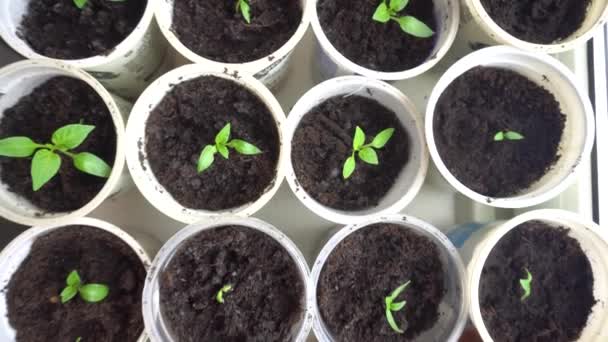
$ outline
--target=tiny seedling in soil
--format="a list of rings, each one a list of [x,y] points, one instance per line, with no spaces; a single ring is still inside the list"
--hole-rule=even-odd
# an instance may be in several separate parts
[[[215,137],[215,145],[206,145],[203,149],[198,160],[197,168],[198,174],[209,168],[214,163],[214,155],[219,152],[225,159],[229,158],[229,148],[233,149],[237,152],[244,155],[256,155],[262,153],[260,149],[253,145],[243,140],[237,139],[228,140],[230,139],[231,124],[227,123]]]
[[[224,285],[218,292],[215,297],[217,302],[221,304],[225,303],[224,302],[224,294],[225,294],[232,291],[233,288],[231,284],[226,284],[228,285]]]
[[[83,9],[85,7],[89,0],[73,0],[75,6],[79,8],[79,9]],[[109,0],[107,1],[114,2],[123,2],[127,0]]]
[[[61,302],[63,304],[69,301],[77,295],[75,294],[80,294],[80,297],[87,302],[94,303],[104,300],[109,295],[109,288],[107,285],[94,283],[88,284],[83,284],[77,271],[75,269],[67,276],[66,281],[67,286],[62,291],[60,294]]]
[[[396,312],[401,310],[406,306],[406,301],[394,302],[399,295],[404,291],[411,281],[409,280],[403,284],[398,287],[388,296],[384,298],[385,304],[385,308],[386,318],[391,328],[396,332],[403,335],[404,331],[397,325],[391,312]]]
[[[434,35],[434,31],[423,22],[412,16],[399,16],[398,13],[402,11],[408,4],[410,0],[390,0],[389,5],[387,5],[385,0],[383,0],[376,9],[373,15],[373,20],[382,23],[386,23],[392,20],[398,23],[402,31],[413,36],[421,38],[428,38]]]
[[[384,147],[390,139],[395,131],[394,128],[388,128],[382,131],[375,136],[371,143],[365,145],[366,137],[364,132],[358,125],[355,130],[355,134],[353,140],[353,150],[351,156],[344,162],[342,175],[345,180],[350,177],[354,171],[356,166],[355,152],[359,158],[366,163],[373,165],[379,165],[377,154],[374,149],[379,149]]]
[[[526,273],[526,278],[522,279],[519,280],[521,286],[524,292],[524,293],[521,298],[521,302],[527,299],[531,294],[532,275],[527,268],[525,269]]]
[[[104,178],[108,178],[111,172],[111,167],[100,158],[91,153],[87,152],[72,153],[70,151],[83,143],[91,132],[94,130],[95,126],[79,124],[70,124],[57,129],[53,134],[51,139],[53,143],[39,144],[24,136],[17,136],[0,139],[0,156],[22,158],[33,156],[31,166],[31,173],[33,190],[37,191],[53,177],[58,173],[62,160],[57,152],[71,158],[76,169],[88,174]]]
[[[237,0],[236,9],[237,13],[240,12],[244,20],[249,24],[251,23],[250,6],[247,0]]]
[[[521,134],[517,132],[508,130],[504,130],[506,131],[501,131],[496,133],[494,136],[494,141],[501,141],[508,140],[510,141],[523,140],[525,137]]]
[[[75,341],[76,342],[81,342],[82,340],[82,338],[81,337],[77,337]]]

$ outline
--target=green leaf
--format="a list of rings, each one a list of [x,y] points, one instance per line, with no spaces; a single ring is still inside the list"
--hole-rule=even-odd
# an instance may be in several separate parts
[[[237,139],[232,139],[228,145],[228,146],[233,148],[239,153],[245,155],[254,155],[262,153],[262,152],[258,147],[243,140]]]
[[[232,290],[232,285],[228,284],[226,285],[225,285],[220,289],[216,295],[216,301],[217,301],[222,304],[224,303],[224,293],[231,292]]]
[[[231,128],[231,124],[227,123],[220,131],[217,135],[216,134],[215,141],[216,145],[223,145],[227,143],[230,137]]]
[[[41,147],[41,145],[37,144],[28,137],[17,136],[15,137],[11,137],[5,138],[0,140],[0,156],[13,157],[29,157],[34,153],[37,148]]]
[[[78,7],[80,9],[85,8],[83,7],[87,4],[88,0],[73,0],[74,3],[76,7]]]
[[[531,294],[531,289],[532,275],[527,268],[525,270],[527,274],[525,279],[519,279],[520,285],[524,291],[524,293],[521,298],[521,302],[528,298]]]
[[[403,31],[413,36],[421,38],[428,38],[434,35],[434,31],[430,28],[424,23],[416,18],[412,16],[404,16],[397,19],[396,20],[399,24],[402,30]]]
[[[52,142],[58,147],[69,149],[72,149],[77,147],[84,142],[84,141],[88,136],[96,127],[91,125],[71,124],[62,127],[58,129],[53,133],[52,138]]]
[[[226,159],[230,158],[229,157],[229,151],[225,144],[224,146],[223,144],[221,145],[216,145],[216,147],[219,153]]]
[[[348,158],[347,158],[343,166],[343,172],[342,170],[343,179],[347,179],[351,176],[355,169],[356,165],[356,163],[354,155],[352,155]]]
[[[499,131],[501,132],[497,132],[494,137],[494,141],[503,141],[505,139],[505,135],[503,131]]]
[[[80,297],[87,302],[93,303],[102,301],[108,296],[109,292],[109,286],[102,284],[86,284],[79,289]]]
[[[64,288],[60,294],[61,302],[63,304],[75,297],[78,292],[78,288],[75,286],[66,286],[68,287]]]
[[[385,23],[389,21],[390,19],[390,15],[391,15],[388,7],[384,1],[382,1],[375,11],[372,18],[373,20],[378,22]]]
[[[513,131],[508,131],[504,133],[506,140],[523,140],[525,137],[521,134],[517,132]]]
[[[54,176],[56,175],[61,165],[61,157],[47,149],[39,149],[34,155],[31,165],[31,173],[33,190],[36,191],[40,189],[44,185]]]
[[[110,175],[112,170],[110,166],[104,161],[100,158],[93,154],[88,152],[82,152],[73,156],[73,165],[79,170],[85,173],[99,177],[104,178],[108,178]]]
[[[356,126],[355,133],[353,141],[353,150],[357,151],[364,145],[365,141],[365,134],[363,130],[358,126]]]
[[[394,11],[395,12],[399,12],[401,11],[408,5],[409,1],[410,0],[390,0],[390,9]]]
[[[391,328],[396,332],[400,334],[403,334],[404,332],[405,331],[401,330],[395,321],[391,311],[389,307],[385,308],[386,318]]]
[[[411,281],[409,279],[407,282],[401,285],[394,290],[388,298],[390,298],[391,302],[392,303],[409,285]]]
[[[75,341],[76,342],[81,342],[82,338],[83,337],[77,337]],[[117,1],[115,0],[110,0],[113,1]]]
[[[204,171],[211,166],[214,161],[214,156],[217,151],[216,147],[212,145],[206,145],[200,154],[199,159],[197,165],[197,172],[200,173]]]
[[[378,165],[379,162],[378,159],[376,152],[373,148],[369,147],[364,147],[366,148],[361,149],[358,153],[359,158],[365,162],[372,165]]]
[[[407,301],[403,301],[401,302],[395,303],[391,303],[390,308],[391,311],[399,311],[403,309],[404,306],[405,308],[406,302]]]
[[[377,149],[383,148],[393,135],[395,130],[394,128],[387,128],[376,135],[370,145]]]
[[[251,23],[250,7],[249,3],[245,0],[239,0],[240,6],[240,11],[245,21],[249,24]]]
[[[77,271],[75,270],[71,272],[70,272],[66,280],[66,284],[69,286],[77,286],[81,283],[81,279]]]

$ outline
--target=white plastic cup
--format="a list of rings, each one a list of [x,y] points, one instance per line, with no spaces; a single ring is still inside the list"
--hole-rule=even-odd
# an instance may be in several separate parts
[[[438,81],[429,98],[425,121],[426,137],[431,156],[437,168],[445,179],[458,191],[476,202],[502,208],[522,208],[542,203],[559,195],[575,180],[582,164],[589,160],[594,140],[594,114],[589,98],[578,84],[572,72],[560,62],[550,56],[522,51],[511,47],[497,46],[473,52],[455,63]],[[460,182],[446,167],[440,156],[436,145],[433,128],[434,113],[440,96],[454,80],[469,70],[476,67],[494,67],[517,72],[552,93],[560,105],[561,110],[566,116],[565,126],[559,146],[560,158],[543,177],[519,194],[500,198],[490,197],[477,193]]]
[[[309,285],[309,279],[310,273],[309,268],[303,255],[294,243],[285,235],[273,226],[259,219],[226,215],[213,218],[190,225],[179,231],[166,242],[153,260],[150,273],[146,279],[142,300],[144,321],[151,342],[171,342],[175,341],[168,323],[164,320],[160,300],[160,276],[180,247],[189,239],[203,231],[225,226],[243,226],[263,233],[275,240],[287,251],[298,269],[304,288],[302,300],[302,316],[300,321],[295,325],[293,330],[294,342],[305,342],[311,329],[313,318],[309,299],[312,295],[312,289]]]
[[[461,0],[463,9],[462,22],[460,30],[463,37],[466,37],[469,42],[474,45],[509,45],[526,51],[553,54],[571,50],[583,44],[590,39],[594,35],[595,31],[605,23],[608,16],[608,0],[592,0],[590,5],[586,13],[585,19],[580,28],[569,36],[551,44],[538,44],[524,41],[515,37],[500,27],[490,16],[481,3],[481,0]]]
[[[288,117],[285,132],[286,173],[288,183],[294,194],[306,207],[317,215],[331,222],[343,224],[348,224],[366,220],[375,215],[399,212],[409,204],[418,193],[424,182],[429,162],[428,152],[425,145],[422,117],[411,100],[394,87],[384,82],[359,76],[343,76],[326,81],[314,87],[302,96],[294,106]],[[354,211],[348,211],[331,208],[320,203],[313,199],[299,183],[294,170],[291,157],[293,135],[303,117],[312,109],[329,99],[338,96],[351,96],[357,95],[372,99],[378,102],[395,113],[408,136],[410,157],[391,188],[375,207]]]
[[[9,191],[7,185],[0,183],[0,216],[23,225],[31,226],[36,225],[60,225],[65,221],[73,218],[85,216],[98,207],[107,198],[115,194],[126,187],[130,181],[125,168],[124,147],[125,134],[123,115],[128,113],[131,105],[120,98],[112,95],[96,80],[87,73],[65,63],[47,60],[27,60],[12,64],[0,69],[0,94],[4,94],[0,99],[0,126],[3,112],[8,108],[16,104],[20,98],[32,92],[35,88],[53,77],[62,76],[71,77],[82,81],[89,85],[100,97],[107,107],[113,121],[116,134],[116,152],[111,173],[105,184],[96,196],[84,206],[72,212],[47,212],[37,207],[25,198]]]
[[[426,0],[434,2],[434,15],[438,24],[436,32],[436,45],[425,62],[411,69],[394,72],[385,72],[369,69],[359,65],[348,59],[333,46],[325,34],[319,20],[317,9],[317,1],[314,0],[311,7],[311,23],[316,39],[315,62],[323,80],[338,76],[353,75],[360,75],[379,80],[393,81],[413,78],[429,70],[439,62],[446,54],[452,45],[458,30],[460,19],[460,6],[458,0]],[[369,25],[373,25],[374,21],[369,17]]]
[[[194,63],[201,64],[204,68],[214,70],[222,70],[225,68],[242,73],[246,73],[252,75],[270,88],[275,88],[287,74],[288,67],[292,52],[303,37],[309,25],[312,9],[310,0],[300,0],[302,12],[302,19],[297,29],[290,39],[277,50],[266,56],[253,61],[242,63],[226,63],[212,60],[197,54],[182,43],[172,28],[173,18],[174,0],[149,0],[156,3],[155,16],[162,32],[164,36],[174,50],[176,59],[175,64],[180,65]]]
[[[321,250],[312,268],[310,284],[312,297],[308,300],[312,305],[314,319],[313,328],[315,335],[320,342],[333,342],[334,339],[322,319],[317,302],[317,288],[320,275],[327,259],[333,251],[345,238],[361,229],[377,223],[385,223],[398,225],[405,229],[410,230],[429,239],[437,246],[445,275],[444,284],[446,291],[445,296],[439,306],[439,313],[438,320],[433,327],[421,333],[414,341],[435,341],[456,342],[461,335],[467,322],[468,300],[466,295],[465,268],[457,250],[447,237],[436,228],[430,224],[411,216],[395,214],[397,215],[377,216],[363,222],[346,226],[335,233],[327,242]]]
[[[134,98],[149,84],[155,73],[160,68],[166,53],[166,43],[161,36],[157,25],[153,20],[154,0],[148,0],[142,18],[132,32],[120,43],[113,49],[109,53],[81,59],[57,59],[48,57],[35,52],[26,41],[19,37],[17,32],[28,5],[31,0],[2,0],[0,4],[0,37],[14,50],[27,59],[45,59],[66,63],[77,68],[84,69],[96,78],[109,89],[116,93],[129,98]]]
[[[23,232],[13,240],[4,248],[0,254],[0,283],[4,284],[8,284],[13,275],[19,268],[30,252],[32,246],[36,239],[51,232],[67,226],[79,225],[92,227],[100,229],[110,233],[123,242],[127,244],[138,257],[146,271],[150,268],[151,262],[147,250],[128,234],[119,228],[107,222],[92,218],[76,218],[65,220],[60,223],[55,223],[33,227]],[[6,342],[15,341],[16,336],[16,332],[10,324],[8,318],[7,295],[7,291],[0,291],[0,340]],[[144,329],[136,342],[144,342],[148,340]]]
[[[131,175],[137,187],[147,200],[162,213],[180,222],[190,224],[214,216],[229,214],[248,216],[252,215],[268,203],[277,191],[284,177],[284,162],[285,154],[282,135],[282,129],[285,119],[284,113],[280,105],[274,96],[262,83],[251,76],[238,73],[232,70],[217,71],[198,64],[191,64],[175,69],[156,80],[144,91],[133,107],[127,126],[126,150],[127,162]],[[185,207],[175,200],[169,192],[159,183],[154,174],[147,158],[145,129],[150,114],[175,85],[204,76],[214,76],[230,80],[252,92],[265,104],[272,115],[277,128],[280,149],[275,176],[272,182],[261,196],[256,200],[236,208],[214,211],[194,209]]]
[[[467,292],[470,299],[470,317],[484,342],[489,342],[493,341],[483,321],[479,300],[479,284],[483,267],[491,251],[504,236],[516,227],[526,222],[537,220],[554,227],[563,226],[570,229],[569,236],[578,241],[590,262],[594,279],[593,293],[597,303],[593,306],[591,315],[577,342],[602,342],[608,340],[608,309],[605,305],[608,301],[608,258],[608,232],[592,222],[586,220],[576,214],[564,210],[546,209],[527,212],[506,222],[495,222],[488,224],[476,224],[458,227],[457,231],[468,230],[466,237],[461,235],[462,241],[461,254],[467,266]],[[453,237],[454,231],[447,235]]]

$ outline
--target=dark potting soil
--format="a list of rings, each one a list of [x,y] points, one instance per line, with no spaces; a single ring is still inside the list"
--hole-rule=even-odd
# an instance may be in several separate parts
[[[528,42],[540,44],[550,44],[567,37],[580,28],[586,16],[591,0],[519,0],[515,1],[509,0],[480,0],[483,6],[493,20],[503,29],[515,37]]]
[[[530,342],[541,341],[564,342],[577,340],[585,325],[595,303],[593,292],[594,279],[590,263],[579,243],[568,235],[568,229],[564,227],[552,227],[542,222],[532,221],[519,226],[504,236],[493,249],[485,263],[480,280],[479,298],[483,320],[491,336],[498,342]],[[524,293],[518,280],[526,278],[526,267],[532,275],[531,295],[522,302],[521,298]]]
[[[144,266],[132,249],[114,235],[100,229],[84,226],[69,226],[49,233],[35,240],[28,255],[12,277],[8,285],[7,301],[9,322],[17,332],[17,342],[75,341],[79,337],[84,341],[107,342],[135,342],[143,330],[143,322],[141,310],[141,296],[146,273]],[[66,286],[66,277],[74,270],[78,271],[83,283],[101,283],[109,286],[109,295],[103,301],[96,303],[88,303],[77,296],[62,305],[59,295]]]
[[[174,4],[172,29],[183,44],[198,55],[220,62],[237,63],[250,62],[270,55],[286,43],[293,35],[297,29],[302,19],[302,11],[299,0],[254,0],[248,1],[251,8],[251,23],[247,23],[236,9],[237,0],[175,0]]]
[[[338,51],[348,59],[357,64],[373,70],[388,72],[402,71],[413,68],[423,63],[430,55],[436,44],[436,34],[429,38],[417,38],[402,31],[398,23],[392,20],[385,24],[372,20],[373,15],[380,2],[375,0],[318,0],[317,9],[320,23],[327,38]],[[410,0],[406,8],[398,14],[402,16],[411,15],[422,21],[434,31],[437,32],[439,26],[434,15],[434,4],[432,0]]]
[[[4,111],[0,124],[0,138],[15,136],[26,136],[38,143],[50,143],[53,132],[59,128],[69,124],[81,123],[96,126],[84,142],[72,151],[93,153],[102,159],[109,165],[113,165],[116,151],[116,133],[110,112],[100,96],[85,82],[73,78],[60,76],[52,78],[37,87],[28,95],[24,96],[13,106]],[[0,157],[0,179],[8,186],[9,190],[26,198],[42,210],[52,212],[64,212],[79,209],[95,197],[105,184],[106,179],[86,174],[76,169],[70,158],[60,154],[62,163],[57,175],[37,191],[33,191],[31,176],[31,158],[16,158]]]
[[[160,299],[163,315],[177,339],[183,342],[226,341],[231,342],[267,341],[293,341],[294,325],[302,318],[305,299],[304,286],[295,263],[286,250],[274,239],[254,229],[238,226],[225,226],[200,232],[183,243],[160,275]],[[220,304],[216,299],[216,294],[224,285],[232,285],[232,290],[224,295],[224,303]]]
[[[294,133],[292,144],[292,163],[298,182],[313,199],[329,207],[344,210],[359,210],[376,206],[380,200],[390,189],[409,158],[409,139],[396,114],[374,100],[357,95],[348,97],[340,96],[331,98],[311,110],[301,121]],[[370,143],[374,136],[387,128],[394,128],[395,132],[384,148],[376,150],[380,165],[371,165],[363,162],[357,156],[356,169],[346,181],[342,175],[343,163],[351,155],[354,133],[357,125],[366,133],[366,143]]]
[[[109,53],[132,32],[142,18],[148,0],[129,0],[123,1],[101,0],[88,0],[82,10],[75,6],[74,0],[38,0],[29,2],[26,12],[18,29],[18,35],[28,43],[33,50],[44,56],[61,59],[81,59]]]
[[[194,209],[217,210],[231,209],[257,200],[273,182],[277,166],[280,147],[277,128],[273,117],[266,105],[251,91],[230,80],[211,76],[205,76],[176,85],[162,100],[150,114],[146,127],[146,150],[151,168],[159,182],[183,206]],[[231,123],[231,139],[241,139],[253,144],[261,150],[262,154],[246,156],[230,149],[229,159],[224,159],[220,154],[216,154],[212,166],[201,173],[197,173],[197,163],[201,152],[206,145],[213,144],[216,135],[227,123]]]
[[[510,196],[528,187],[543,176],[559,158],[559,145],[565,124],[565,116],[561,111],[559,104],[550,92],[519,74],[508,70],[495,68],[477,67],[460,76],[448,86],[441,96],[435,109],[433,127],[437,148],[442,160],[453,175],[466,186],[483,195],[494,197]],[[514,140],[494,141],[495,134],[505,130],[519,132],[526,138],[522,140]]]
[[[445,294],[444,281],[444,270],[440,258],[439,250],[430,239],[394,224],[373,224],[352,234],[339,243],[329,256],[321,272],[317,288],[317,298],[321,316],[336,341],[352,342],[409,341],[434,325],[439,316],[439,306]],[[400,311],[392,312],[397,325],[406,333],[400,334],[393,331],[386,320],[384,298],[389,295],[398,287],[408,281],[412,281],[394,302],[405,300],[407,305]]]

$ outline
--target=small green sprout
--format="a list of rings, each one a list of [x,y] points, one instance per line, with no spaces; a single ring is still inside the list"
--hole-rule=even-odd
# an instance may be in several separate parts
[[[80,9],[83,9],[88,2],[90,0],[73,0],[75,6]],[[123,2],[127,0],[109,0],[107,1],[116,2]]]
[[[214,155],[219,152],[225,159],[229,158],[229,148],[232,148],[242,155],[256,155],[262,153],[260,149],[253,145],[243,140],[237,139],[228,140],[230,139],[231,124],[227,123],[215,137],[215,145],[206,145],[203,149],[198,160],[197,167],[198,174],[209,168],[214,163]]]
[[[228,285],[224,285],[218,292],[215,297],[217,302],[221,304],[225,303],[224,302],[224,294],[232,291],[233,288],[231,284],[226,284]]]
[[[76,294],[80,294],[80,297],[87,302],[94,303],[104,300],[109,295],[109,288],[107,285],[94,283],[82,285],[81,279],[77,271],[75,270],[70,272],[66,280],[67,285],[60,294],[61,302],[63,304],[74,298]]]
[[[0,139],[0,156],[22,158],[33,156],[31,166],[31,174],[33,191],[37,191],[53,177],[58,173],[62,160],[57,152],[71,158],[75,168],[85,173],[99,177],[105,178],[109,177],[112,168],[100,158],[93,154],[88,152],[73,153],[69,152],[83,143],[91,132],[94,130],[95,126],[79,124],[70,124],[57,129],[52,136],[52,144],[38,144],[28,137],[20,136],[11,137]]]
[[[501,141],[508,140],[512,141],[519,140],[523,140],[525,137],[521,134],[515,131],[505,130],[506,131],[501,131],[497,132],[494,136],[494,141]]]
[[[77,337],[75,341],[76,342],[81,342],[82,338],[83,337]]]
[[[386,23],[390,20],[397,22],[400,26],[401,30],[410,35],[420,38],[428,38],[434,35],[434,31],[424,23],[418,19],[412,16],[398,16],[398,12],[402,11],[408,4],[410,0],[390,0],[389,5],[386,4],[386,0],[382,0],[378,7],[376,9],[373,15],[373,20],[382,23]]]
[[[531,289],[532,275],[527,268],[525,268],[526,274],[526,278],[524,279],[520,279],[519,281],[524,293],[521,298],[521,302],[527,299],[531,294]]]
[[[354,171],[356,166],[355,152],[360,159],[366,163],[373,165],[379,165],[377,154],[374,149],[380,149],[384,147],[390,139],[394,132],[394,128],[388,128],[382,131],[375,136],[371,143],[365,145],[366,136],[362,129],[358,126],[356,126],[353,142],[353,150],[351,156],[345,160],[342,173],[344,180],[350,177]]]
[[[250,5],[249,4],[247,0],[237,0],[236,7],[236,13],[240,12],[245,21],[249,24],[251,23]]]
[[[393,317],[392,312],[396,312],[401,310],[406,306],[406,301],[394,302],[397,297],[404,291],[409,284],[410,284],[411,280],[409,280],[403,284],[398,287],[388,296],[384,298],[385,306],[385,310],[386,318],[391,328],[396,332],[401,334],[405,332],[399,328]]]

